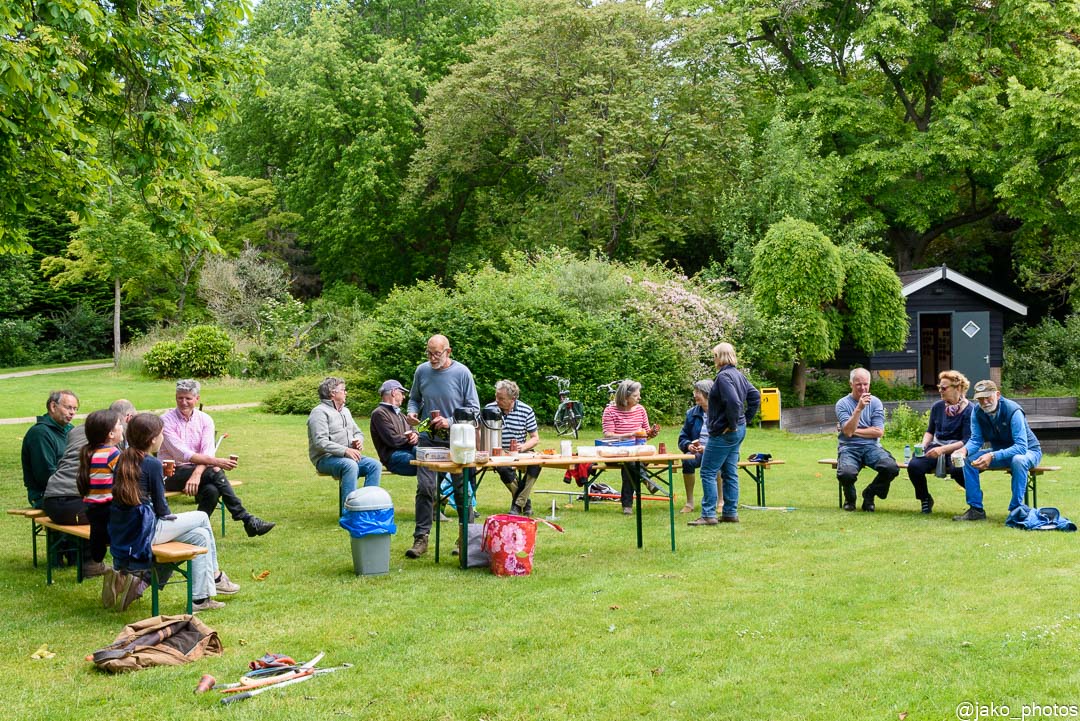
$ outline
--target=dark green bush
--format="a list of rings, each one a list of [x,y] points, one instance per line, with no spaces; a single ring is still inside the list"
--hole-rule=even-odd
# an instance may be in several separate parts
[[[871,393],[884,401],[921,400],[925,398],[925,393],[923,389],[920,385],[904,383],[890,383],[876,379],[871,386]],[[850,393],[850,386],[848,390]]]
[[[1015,327],[1006,332],[1004,350],[1003,383],[1009,391],[1032,392],[1057,392],[1070,389],[1074,392],[1080,388],[1080,315],[1070,315],[1063,324],[1051,318],[1045,318],[1038,325],[1031,327]]]
[[[37,319],[4,318],[0,320],[0,367],[9,367],[32,364],[40,360],[40,355],[34,350],[42,333],[41,322]]]
[[[518,382],[523,400],[533,406],[541,422],[549,422],[558,401],[554,385],[545,378],[555,374],[570,379],[572,395],[586,403],[587,422],[597,423],[607,398],[596,394],[595,386],[626,377],[643,383],[642,402],[656,420],[670,422],[680,419],[690,401],[690,383],[699,377],[712,377],[710,348],[723,339],[739,344],[739,319],[726,299],[664,269],[616,264],[593,258],[582,260],[560,250],[528,258],[519,255],[506,257],[507,270],[499,270],[489,265],[456,278],[452,289],[426,282],[393,292],[371,317],[357,324],[348,344],[351,365],[364,370],[372,384],[364,390],[372,397],[382,379],[397,378],[410,387],[416,366],[425,361],[424,346],[429,336],[440,332],[449,338],[454,358],[468,366],[475,376],[481,403],[494,399],[493,383],[504,378]]]
[[[159,341],[150,348],[143,357],[144,366],[149,374],[158,378],[175,378],[183,376],[180,351],[180,344],[173,341]]]
[[[191,329],[180,344],[179,353],[180,365],[184,374],[196,377],[216,377],[226,375],[234,349],[234,343],[225,331],[213,325],[200,325]]]
[[[885,427],[884,439],[902,442],[913,445],[920,442],[925,432],[929,422],[929,411],[920,414],[904,403],[900,403],[888,417]]]
[[[351,371],[329,371],[323,374],[302,376],[281,384],[263,401],[263,407],[271,413],[282,414],[307,415],[318,403],[318,386],[326,376],[335,376],[343,378],[346,382],[348,393],[346,405],[355,416],[369,415],[372,409],[376,407],[380,400],[375,393],[366,393],[361,390],[382,383],[372,379],[364,374]]]

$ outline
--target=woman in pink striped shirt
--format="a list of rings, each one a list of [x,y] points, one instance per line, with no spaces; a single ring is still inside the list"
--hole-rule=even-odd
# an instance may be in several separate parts
[[[614,403],[606,407],[602,416],[602,428],[605,439],[626,439],[643,436],[653,438],[659,431],[650,425],[646,409],[639,404],[641,392],[641,383],[628,379],[621,381],[615,395]],[[622,484],[620,499],[624,514],[628,515],[632,513],[634,493],[640,474],[637,464],[621,464]],[[651,493],[655,493],[660,489],[647,478],[643,479]]]

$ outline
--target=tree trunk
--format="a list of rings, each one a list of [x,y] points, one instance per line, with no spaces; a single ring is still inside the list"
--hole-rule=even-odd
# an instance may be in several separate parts
[[[805,399],[806,390],[807,368],[804,362],[797,360],[793,366],[791,379],[791,383],[793,390],[796,395],[799,405],[802,405]]]
[[[114,348],[114,369],[119,370],[120,366],[121,334],[120,323],[121,301],[121,283],[119,278],[114,278],[114,299],[113,322]]]

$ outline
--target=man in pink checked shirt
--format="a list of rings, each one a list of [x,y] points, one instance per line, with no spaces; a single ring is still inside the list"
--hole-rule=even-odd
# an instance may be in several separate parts
[[[196,380],[185,379],[176,382],[176,407],[162,415],[164,440],[159,453],[159,458],[175,460],[176,470],[173,476],[165,479],[166,490],[181,491],[196,498],[198,509],[211,516],[221,499],[234,520],[243,522],[247,535],[252,537],[267,534],[276,525],[253,515],[246,510],[223,472],[234,469],[238,463],[233,459],[215,457],[214,424],[210,417],[198,409],[201,386]]]

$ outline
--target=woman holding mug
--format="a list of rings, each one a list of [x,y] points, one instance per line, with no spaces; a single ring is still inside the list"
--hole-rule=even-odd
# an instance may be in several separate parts
[[[964,486],[963,468],[957,468],[952,465],[951,453],[967,445],[971,429],[971,416],[974,406],[966,397],[970,382],[962,373],[953,370],[939,372],[938,389],[941,399],[931,406],[929,424],[921,442],[925,450],[923,456],[911,458],[908,464],[907,472],[923,514],[930,514],[934,505],[934,500],[927,487],[926,474],[940,468],[945,473],[951,475],[960,486]]]

